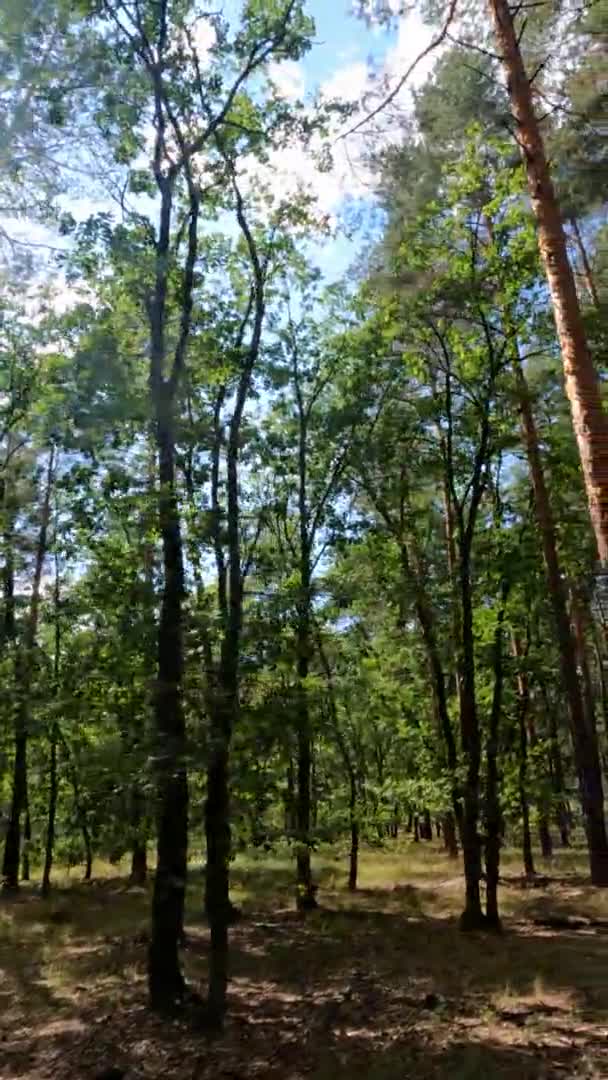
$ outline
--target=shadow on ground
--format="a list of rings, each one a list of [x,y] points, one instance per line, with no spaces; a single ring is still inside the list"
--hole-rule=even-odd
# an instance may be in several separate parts
[[[152,1016],[146,1008],[145,966],[148,899],[144,891],[128,892],[123,879],[58,890],[49,902],[31,896],[0,904],[0,1077],[4,1080],[85,1080],[112,1066],[124,1070],[125,1080],[172,1077],[176,1080],[305,1080],[364,1080],[510,1078],[602,1077],[608,1074],[608,933],[543,931],[520,914],[502,936],[460,934],[454,914],[443,919],[429,914],[434,895],[430,874],[421,875],[421,883],[394,888],[368,888],[353,896],[332,888],[331,864],[323,873],[322,908],[303,920],[285,906],[292,901],[290,868],[257,866],[234,877],[244,897],[244,919],[232,931],[230,1018],[224,1038],[211,1044],[186,1021],[172,1022]],[[183,962],[192,985],[205,988],[209,935],[201,919],[191,919]],[[548,907],[559,902],[574,914],[581,897],[536,894],[530,902]],[[190,908],[196,915],[201,883],[195,875]]]

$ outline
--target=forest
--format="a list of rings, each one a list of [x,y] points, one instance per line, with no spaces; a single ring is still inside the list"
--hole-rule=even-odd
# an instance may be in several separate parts
[[[0,0],[0,1079],[5,1080],[271,1080],[608,1077],[608,403],[608,8],[602,0]]]

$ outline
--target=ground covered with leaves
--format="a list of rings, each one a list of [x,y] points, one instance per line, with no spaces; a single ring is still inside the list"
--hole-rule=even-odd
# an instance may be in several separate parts
[[[293,911],[292,870],[287,854],[239,857],[233,870],[234,894],[245,916],[233,930],[230,1017],[223,1038],[211,1042],[188,1022],[162,1020],[147,1011],[145,967],[149,897],[144,890],[128,890],[126,879],[100,865],[92,885],[64,879],[48,901],[41,900],[35,885],[16,899],[0,901],[0,1077],[4,1080],[146,1080],[169,1077],[179,1080],[290,1080],[362,1077],[367,1080],[501,1078],[608,1077],[608,895],[587,885],[581,853],[563,852],[544,868],[545,877],[533,887],[519,879],[516,855],[506,863],[502,899],[506,925],[503,935],[462,935],[456,926],[463,885],[457,868],[431,843],[364,851],[359,893],[346,892],[344,853],[327,849],[317,856],[320,910],[302,919]],[[195,869],[191,879],[184,964],[191,984],[204,988],[208,932],[201,915],[202,882]]]

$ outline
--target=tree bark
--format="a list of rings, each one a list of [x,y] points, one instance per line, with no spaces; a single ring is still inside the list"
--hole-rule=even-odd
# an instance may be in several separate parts
[[[460,550],[460,575],[462,614],[462,663],[460,685],[460,715],[462,748],[466,764],[463,799],[462,833],[461,837],[465,876],[465,906],[460,921],[461,929],[467,931],[481,928],[485,923],[485,917],[482,911],[480,889],[481,867],[481,843],[478,829],[479,817],[479,782],[481,755],[480,733],[476,706],[472,599],[471,590],[469,554]]]
[[[298,493],[300,594],[297,604],[297,628],[296,632],[297,658],[296,720],[298,753],[297,772],[297,849],[296,902],[297,910],[303,912],[317,908],[311,865],[311,730],[307,683],[309,673],[311,649],[311,584],[312,564],[311,541],[312,536],[308,500],[308,416],[300,390],[297,353],[294,353],[294,377],[298,407]]]
[[[486,883],[486,920],[489,927],[499,930],[501,926],[498,904],[498,893],[501,841],[501,826],[502,818],[499,794],[500,784],[499,763],[499,745],[504,679],[503,634],[505,608],[508,592],[508,582],[503,583],[494,636],[493,651],[494,685],[486,747],[487,768],[486,773],[485,816],[486,841],[485,848]]]
[[[443,817],[443,831],[444,847],[450,859],[458,859],[459,855],[458,838],[454,815],[452,811],[448,811]]]
[[[577,442],[592,526],[595,536],[600,563],[608,562],[608,418],[603,409],[599,383],[589,350],[579,304],[573,272],[568,258],[565,231],[547,160],[542,136],[534,107],[532,87],[525,69],[508,0],[488,0],[498,46],[507,80],[512,112],[517,128],[517,137],[527,175],[532,207],[537,225],[539,252],[548,282],[562,355],[566,391],[570,402],[573,427]],[[596,870],[603,879],[607,875],[602,864]],[[601,828],[596,821],[598,833],[597,842],[601,842]],[[596,799],[597,791],[589,792],[592,799]]]
[[[424,573],[418,551],[414,544],[411,558],[405,539],[400,540],[401,569],[404,583],[413,584],[415,591],[415,607],[417,619],[421,629],[430,673],[436,722],[445,751],[445,760],[450,775],[452,807],[454,818],[460,830],[462,829],[462,806],[457,780],[458,756],[452,723],[449,713],[445,674],[436,635],[433,610],[424,585]],[[455,559],[453,534],[450,525],[448,545],[450,569],[451,574],[453,567],[452,560]],[[457,628],[457,641],[461,641],[460,620],[456,615],[454,621]],[[460,689],[461,681],[457,674],[457,685]]]
[[[539,837],[542,857],[545,859],[551,858],[553,854],[553,843],[551,835],[548,817],[543,809],[539,821]]]
[[[4,887],[8,892],[18,889],[21,840],[21,820],[23,813],[28,811],[27,787],[27,747],[30,705],[30,686],[33,670],[39,611],[42,574],[47,550],[47,539],[55,464],[55,450],[53,446],[49,451],[45,484],[41,508],[39,533],[36,549],[30,607],[25,627],[23,643],[15,661],[16,691],[15,742],[12,795],[8,828],[5,841],[3,868]],[[5,568],[5,597],[8,588],[9,595],[5,601],[5,619],[7,609],[11,610],[12,631],[14,635],[14,579],[11,559],[9,566],[10,581]]]
[[[555,822],[560,835],[561,847],[570,848],[569,829],[569,816],[565,798],[566,794],[561,749],[559,743],[559,734],[556,710],[549,699],[545,684],[541,684],[541,691],[543,695],[548,722],[550,750],[550,763],[551,781],[555,807]]]
[[[608,885],[608,840],[605,832],[602,780],[597,748],[588,732],[581,686],[577,672],[576,651],[569,620],[565,585],[558,556],[555,529],[538,441],[538,437],[527,384],[518,355],[515,359],[517,382],[522,421],[522,429],[534,495],[535,510],[540,530],[550,601],[555,622],[560,659],[560,673],[568,705],[568,714],[586,830],[592,881],[598,885]],[[555,724],[555,717],[551,709],[550,714]],[[563,772],[560,785],[563,792]]]
[[[239,492],[239,450],[243,415],[260,349],[265,310],[265,276],[245,214],[244,206],[232,164],[227,162],[232,179],[238,222],[248,250],[253,276],[250,297],[238,341],[239,349],[253,311],[251,338],[245,353],[229,428],[226,457],[227,543],[228,548],[227,595],[225,588],[226,580],[219,536],[219,518],[216,514],[216,561],[218,560],[219,603],[224,629],[211,699],[209,762],[207,775],[206,832],[207,849],[206,902],[211,938],[209,960],[207,1018],[210,1028],[222,1031],[227,1006],[229,927],[235,913],[229,897],[229,865],[231,846],[229,784],[229,759],[232,734],[239,715],[240,655],[243,614],[243,591],[247,570],[241,563],[241,522]],[[216,458],[219,453],[220,417],[216,415]]]
[[[43,898],[48,896],[51,888],[51,876],[54,848],[58,791],[57,760],[57,737],[56,722],[52,723],[49,741],[49,792],[44,863],[41,890]]]
[[[158,632],[157,683],[154,707],[157,741],[156,759],[157,775],[157,865],[153,888],[151,938],[148,962],[148,982],[151,1005],[161,1010],[170,1010],[182,1001],[185,988],[179,960],[179,945],[183,935],[183,921],[187,866],[188,819],[188,789],[186,765],[186,734],[182,698],[183,652],[182,600],[184,591],[182,537],[175,485],[175,454],[172,413],[173,403],[165,384],[157,381],[154,391],[157,424],[156,431],[159,465],[158,513],[162,548],[163,584]]]
[[[26,783],[25,806],[25,813],[23,834],[22,857],[22,869],[21,873],[22,881],[26,882],[30,882],[30,856],[29,854],[32,836],[30,809],[29,808],[29,793],[27,789],[27,781]]]
[[[349,856],[349,868],[348,887],[349,891],[353,892],[357,890],[358,868],[359,842],[359,822],[357,812],[357,790],[356,779],[353,772],[350,778],[349,814],[350,822],[350,832],[351,840]]]

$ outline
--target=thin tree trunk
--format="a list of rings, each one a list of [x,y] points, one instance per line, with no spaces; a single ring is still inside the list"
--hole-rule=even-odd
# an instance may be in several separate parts
[[[479,780],[481,756],[480,734],[476,706],[472,599],[468,554],[460,552],[460,571],[462,614],[462,664],[460,686],[460,714],[462,747],[466,765],[463,800],[462,843],[465,878],[465,906],[459,923],[462,930],[473,930],[483,927],[485,920],[481,905],[480,885],[481,873],[481,843],[478,829],[479,817]]]
[[[551,835],[548,817],[543,809],[539,822],[539,837],[542,857],[545,859],[551,858],[553,854],[553,843]]]
[[[298,755],[297,772],[297,855],[296,906],[302,912],[316,908],[315,889],[312,876],[311,861],[311,772],[312,765],[311,729],[307,686],[311,649],[311,528],[308,502],[307,415],[300,393],[297,369],[297,357],[294,356],[294,373],[299,410],[298,470],[300,593],[297,608],[297,685],[296,714]]]
[[[317,641],[318,654],[326,677],[330,714],[337,745],[341,755],[349,786],[349,817],[351,842],[349,856],[349,868],[348,887],[350,891],[355,891],[357,887],[360,832],[358,809],[359,799],[359,786],[356,761],[356,752],[352,756],[342,731],[340,725],[332,672],[323,644],[321,635],[317,634]]]
[[[494,636],[493,651],[494,684],[491,710],[487,736],[486,752],[487,766],[486,772],[485,817],[486,840],[485,849],[486,884],[486,921],[490,927],[497,930],[501,928],[498,904],[498,893],[501,841],[501,827],[502,817],[500,803],[499,745],[504,679],[503,634],[505,608],[508,592],[508,584],[505,579],[503,583]]]
[[[45,848],[45,854],[41,890],[43,898],[48,896],[51,888],[51,873],[53,860],[58,792],[57,759],[57,733],[56,722],[52,723],[49,742],[49,794]]]
[[[41,889],[42,896],[47,897],[50,892],[56,825],[56,814],[58,798],[58,772],[57,751],[59,735],[57,718],[53,718],[49,734],[49,783],[47,825],[45,843],[45,853]],[[54,558],[55,568],[53,598],[54,636],[53,683],[55,703],[59,702],[60,687],[59,683],[61,642],[59,561],[57,547],[57,521],[55,512],[55,553]]]
[[[30,858],[29,854],[32,836],[30,811],[29,806],[29,795],[26,781],[25,808],[25,814],[23,836],[22,859],[22,868],[21,877],[24,882],[30,882]]]
[[[581,591],[571,589],[571,619],[573,627],[578,668],[580,672],[587,726],[591,738],[597,742],[597,732],[595,712],[595,695],[588,658],[586,634],[590,621],[586,600]]]
[[[86,882],[92,881],[92,873],[93,855],[90,834],[86,817],[83,815],[81,819],[81,828],[85,850],[85,871],[82,879]]]
[[[539,838],[541,849],[541,854],[544,859],[551,858],[553,854],[553,844],[549,825],[550,811],[550,806],[543,787],[537,802],[539,814]],[[533,702],[531,698],[528,714],[528,736],[530,748],[533,754],[538,745],[536,726],[533,708]],[[550,767],[545,774],[550,777]]]
[[[311,777],[311,746],[310,723],[307,698],[304,682],[308,674],[308,658],[301,655],[298,665],[298,675],[299,683],[297,709],[297,746],[298,750],[297,771],[296,817],[297,825],[297,853],[296,904],[299,911],[312,910],[317,906],[311,866],[311,795],[310,791]]]
[[[15,755],[13,771],[13,787],[8,829],[6,835],[3,866],[4,888],[9,891],[18,889],[21,839],[21,819],[23,812],[28,818],[27,775],[27,749],[30,703],[30,686],[33,670],[39,611],[42,574],[47,550],[47,538],[55,464],[55,450],[52,446],[49,452],[44,492],[42,500],[39,532],[36,550],[30,607],[25,627],[23,644],[15,662],[16,687],[15,746]],[[14,617],[14,579],[7,583],[5,576],[5,592],[7,587],[11,593],[10,599]],[[9,569],[13,573],[12,564]]]
[[[350,778],[349,816],[350,820],[350,830],[351,840],[349,858],[349,866],[348,889],[353,892],[357,890],[359,843],[359,823],[357,813],[357,790],[356,779],[353,773]]]
[[[550,752],[550,765],[552,789],[555,803],[555,820],[560,836],[561,847],[570,848],[569,831],[569,818],[565,798],[565,789],[563,768],[556,711],[551,702],[545,685],[541,682],[541,689],[548,721]]]
[[[147,879],[147,846],[141,840],[137,839],[133,843],[131,855],[131,868],[129,878],[130,884],[136,886],[143,886]]]
[[[534,877],[535,871],[532,848],[528,794],[527,788],[528,750],[527,722],[530,703],[530,692],[528,676],[521,663],[525,655],[521,643],[515,634],[512,634],[512,654],[519,663],[517,674],[517,726],[518,748],[518,789],[522,826],[522,850],[525,875]]]
[[[608,562],[608,418],[603,409],[599,383],[588,347],[572,269],[568,258],[566,238],[559,207],[551,177],[539,124],[535,114],[532,87],[525,69],[508,0],[488,0],[498,46],[506,76],[512,112],[517,128],[517,137],[527,175],[532,207],[536,219],[539,251],[549,286],[562,357],[566,390],[570,402],[573,426],[577,442],[591,519],[600,562]],[[595,875],[607,883],[606,854],[597,852]],[[602,826],[593,818],[594,844],[602,844]],[[599,793],[593,790],[589,792],[593,802]]]
[[[413,544],[413,554],[411,558],[404,539],[400,543],[401,568],[404,586],[414,584],[415,592],[415,608],[425,647],[430,674],[437,727],[445,749],[445,757],[451,781],[452,808],[456,824],[462,829],[462,805],[457,780],[458,756],[452,723],[449,713],[444,671],[437,640],[433,610],[424,586],[424,572],[417,548]],[[449,539],[448,545],[450,568],[454,557],[454,541],[451,531],[448,531]],[[461,637],[459,618],[454,616],[459,641]],[[457,676],[457,687],[461,687],[461,680]]]
[[[174,404],[160,372],[153,385],[157,422],[156,432],[159,464],[158,516],[162,547],[163,585],[158,633],[157,684],[154,706],[157,741],[156,761],[157,773],[157,860],[152,903],[152,924],[148,963],[148,985],[152,1007],[162,1010],[171,1010],[182,1001],[185,989],[179,958],[179,944],[183,937],[183,923],[187,868],[188,821],[188,788],[186,764],[186,733],[182,699],[183,649],[182,601],[184,588],[181,527],[175,487],[175,453],[172,412]],[[161,331],[161,344],[153,342],[153,348],[160,351],[160,365],[165,355]]]
[[[206,834],[207,848],[206,897],[210,934],[207,1016],[210,1027],[219,1032],[223,1027],[227,1004],[229,943],[228,930],[235,912],[229,897],[229,865],[231,849],[229,773],[231,738],[239,715],[240,655],[243,614],[243,592],[247,569],[241,563],[241,520],[239,494],[239,450],[244,409],[249,395],[254,368],[259,355],[265,311],[265,279],[256,244],[245,217],[244,206],[234,173],[231,169],[237,217],[249,254],[253,275],[253,285],[245,317],[241,325],[240,348],[252,311],[254,316],[249,345],[246,350],[229,427],[226,457],[227,542],[228,550],[228,595],[220,602],[220,612],[224,617],[224,628],[214,693],[215,700],[210,719],[210,743],[207,779]]]
[[[568,705],[568,714],[586,831],[592,882],[597,885],[608,885],[608,843],[604,822],[603,792],[599,757],[588,732],[585,711],[577,669],[575,645],[570,625],[564,581],[558,556],[555,530],[539,447],[536,426],[530,402],[530,396],[520,360],[516,357],[516,371],[524,439],[534,494],[535,509],[541,535],[550,601],[556,628],[560,659],[560,673]],[[563,773],[560,780],[563,792]]]
[[[580,256],[584,281],[590,297],[596,309],[600,309],[600,303],[592,269],[576,216],[572,216],[570,220],[577,248]]]
[[[290,753],[286,774],[286,783],[284,797],[284,807],[285,833],[287,837],[292,837],[295,831],[295,783],[293,761]]]

